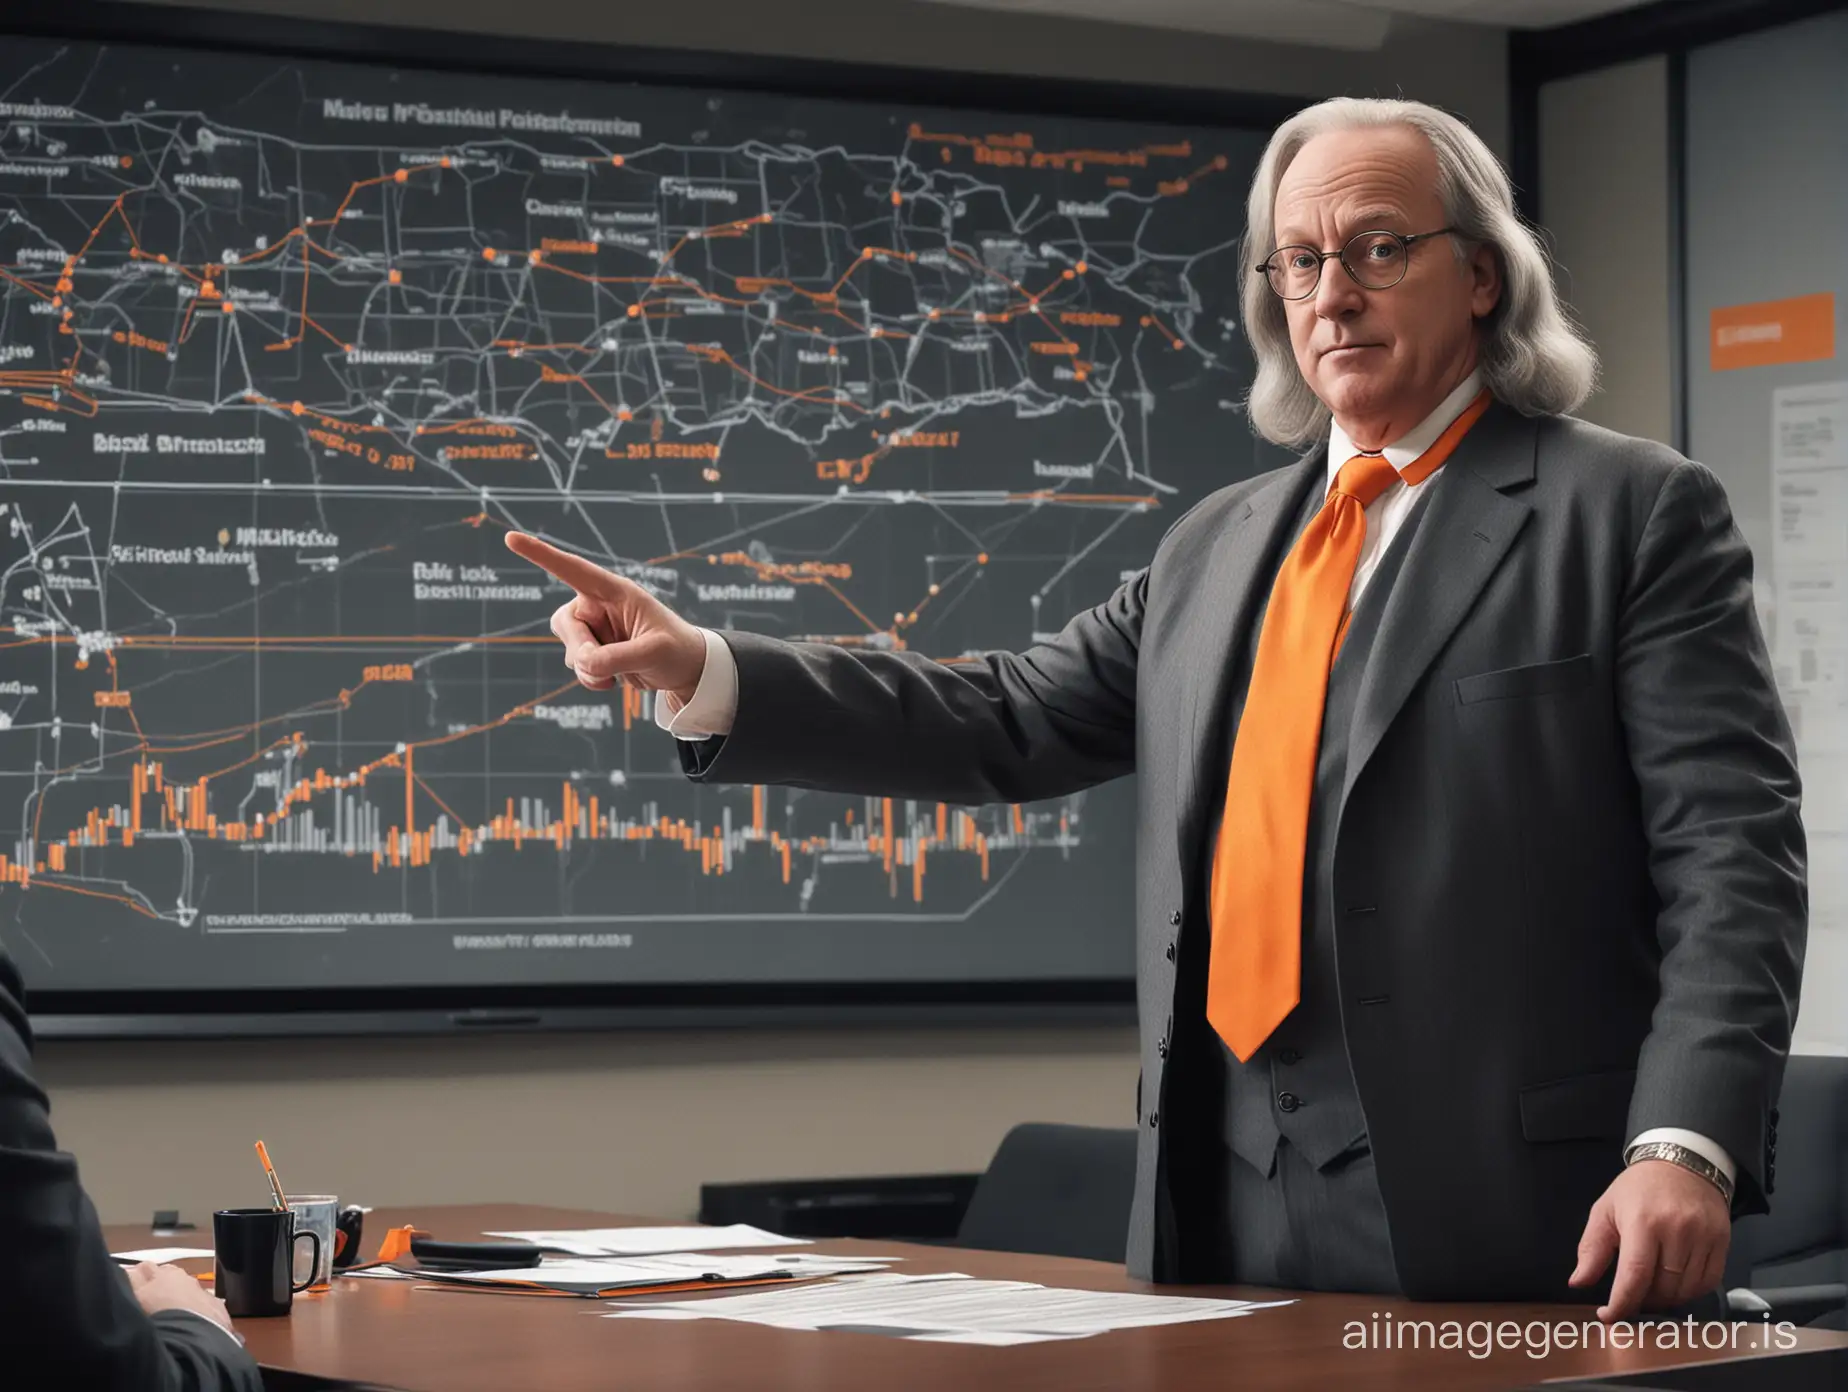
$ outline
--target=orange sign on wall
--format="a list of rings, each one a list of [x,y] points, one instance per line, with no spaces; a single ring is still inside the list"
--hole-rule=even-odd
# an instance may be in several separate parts
[[[1835,355],[1835,297],[1831,292],[1786,299],[1714,309],[1711,314],[1710,341],[1710,364],[1713,371],[1787,363],[1832,359]]]

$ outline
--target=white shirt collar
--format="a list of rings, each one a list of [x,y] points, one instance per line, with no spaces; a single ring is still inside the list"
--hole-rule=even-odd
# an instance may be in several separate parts
[[[1416,427],[1384,448],[1383,455],[1396,470],[1402,471],[1427,450],[1476,397],[1482,388],[1480,368],[1474,370]],[[1327,464],[1328,479],[1331,487],[1343,464],[1359,451],[1345,431],[1337,424],[1331,424]]]

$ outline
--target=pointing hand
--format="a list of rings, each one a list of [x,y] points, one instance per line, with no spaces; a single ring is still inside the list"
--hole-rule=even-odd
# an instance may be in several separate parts
[[[505,540],[510,549],[571,587],[577,595],[553,613],[550,628],[564,646],[564,659],[585,688],[607,690],[619,679],[632,688],[670,692],[682,705],[692,698],[704,668],[706,649],[704,635],[639,585],[530,535],[510,531]]]

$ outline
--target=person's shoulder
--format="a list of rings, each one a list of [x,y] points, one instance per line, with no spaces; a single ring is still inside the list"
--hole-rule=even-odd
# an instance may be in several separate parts
[[[1677,470],[1692,462],[1679,451],[1657,440],[1622,433],[1573,416],[1536,416],[1536,457],[1541,464],[1559,466],[1588,479],[1620,477],[1627,481],[1660,486]]]

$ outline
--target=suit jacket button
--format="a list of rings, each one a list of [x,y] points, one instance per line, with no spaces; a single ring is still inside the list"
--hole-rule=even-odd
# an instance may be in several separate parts
[[[1174,926],[1179,926],[1182,922],[1183,917],[1181,911],[1177,909],[1171,912],[1169,919],[1170,924]]]
[[[1277,1104],[1281,1110],[1287,1113],[1295,1112],[1301,1104],[1301,1100],[1294,1092],[1285,1091],[1278,1095]]]
[[[1148,1123],[1151,1128],[1158,1127],[1158,1113],[1150,1112],[1148,1119]]]
[[[1285,1065],[1293,1065],[1301,1062],[1301,1054],[1293,1048],[1284,1048],[1279,1051],[1277,1057],[1279,1062]]]
[[[1173,962],[1176,957],[1176,949],[1175,945],[1172,941],[1166,946],[1165,953],[1166,960]]]
[[[1158,1057],[1165,1060],[1169,1054],[1169,1045],[1167,1039],[1158,1041],[1157,1048]]]

